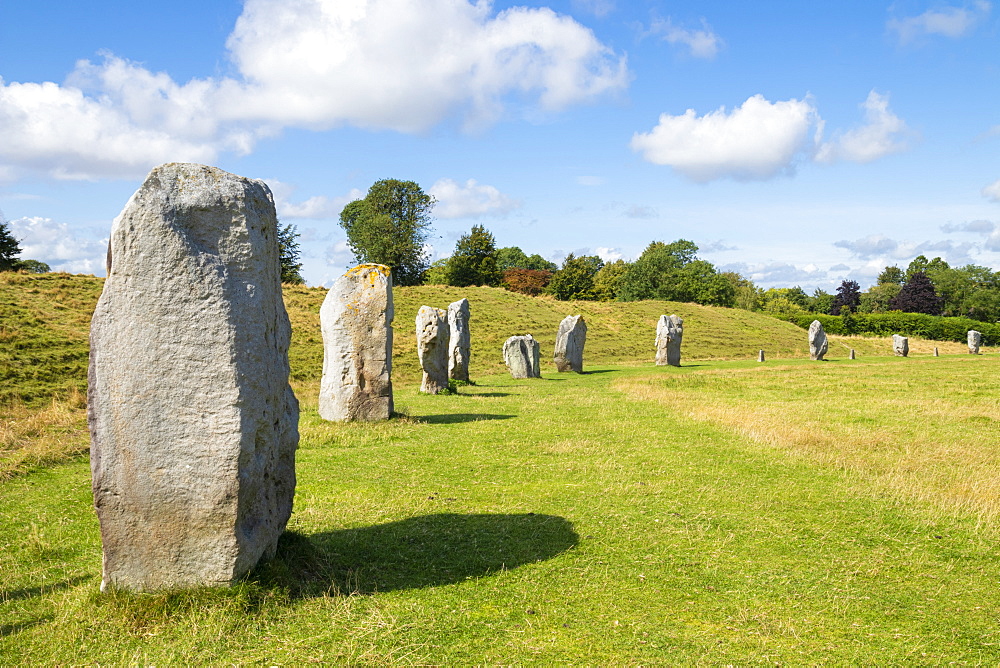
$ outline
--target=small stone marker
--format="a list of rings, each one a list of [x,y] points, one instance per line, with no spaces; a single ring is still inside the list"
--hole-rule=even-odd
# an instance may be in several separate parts
[[[892,338],[893,351],[896,356],[900,356],[907,357],[909,349],[908,344],[908,338],[900,335],[893,335]]]
[[[88,403],[94,502],[100,524],[103,553],[102,589],[150,590],[228,584],[273,555],[290,515],[295,487],[295,451],[298,441],[298,403],[288,383],[290,327],[281,292],[277,222],[272,195],[264,181],[246,179],[203,164],[170,163],[154,168],[112,224],[108,257],[108,274],[91,322]]]
[[[558,329],[555,347],[554,360],[558,372],[573,372],[582,373],[583,365],[583,356],[586,339],[587,327],[582,315],[568,316],[561,321]]]
[[[761,349],[760,351],[759,349],[758,359],[757,361],[763,363],[761,362],[765,362],[765,353],[763,349]]]
[[[469,326],[470,312],[469,302],[465,297],[461,300],[451,303],[447,310],[447,316],[449,328],[448,367],[448,375],[450,379],[467,382],[469,381],[469,366],[471,346],[471,338]]]
[[[416,333],[418,356],[423,373],[420,391],[429,394],[436,394],[448,388],[448,352],[450,336],[447,312],[442,309],[422,305],[416,317]]]
[[[808,331],[810,354],[810,359],[821,361],[828,350],[828,340],[822,325],[819,320],[814,320],[811,324]]]
[[[673,314],[669,316],[662,315],[659,320],[657,326],[655,343],[656,347],[656,365],[663,365],[680,366],[681,354],[681,345],[683,333],[683,320],[678,316]]]
[[[849,358],[851,360],[855,360],[856,356],[855,349],[851,348],[853,349],[850,349]]]
[[[319,414],[324,419],[334,421],[371,421],[388,419],[393,411],[393,395],[391,381],[391,365],[393,304],[390,268],[383,265],[363,264],[351,269],[336,281],[327,294],[319,312],[324,348],[323,370],[319,396]]]
[[[934,350],[934,356],[936,357],[940,356],[939,355],[938,347],[935,347]]]
[[[982,334],[975,330],[969,330],[967,337],[968,348],[970,354],[978,355],[980,352],[980,348],[982,341]]]
[[[503,352],[504,360],[513,378],[517,379],[532,378],[540,378],[540,345],[530,334],[523,336],[512,336],[503,344]]]

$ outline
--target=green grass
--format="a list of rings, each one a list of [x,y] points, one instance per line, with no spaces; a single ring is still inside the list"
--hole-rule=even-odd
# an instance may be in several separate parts
[[[231,590],[99,595],[100,543],[85,460],[50,467],[0,484],[0,657],[3,663],[194,663],[531,664],[988,664],[1000,663],[1000,562],[994,518],[971,506],[955,505],[933,476],[911,475],[905,488],[872,483],[895,461],[884,449],[926,449],[957,459],[949,478],[969,482],[991,473],[978,466],[995,460],[996,359],[955,356],[924,360],[870,359],[824,363],[697,362],[679,369],[634,366],[597,368],[587,375],[545,373],[541,380],[516,381],[502,375],[476,374],[478,384],[451,396],[420,396],[414,383],[398,383],[397,404],[408,417],[377,424],[333,424],[317,418],[315,394],[304,387],[295,510],[277,559]],[[745,429],[739,416],[777,414],[802,428],[787,438],[770,417]],[[835,445],[842,457],[822,457],[814,452]]]

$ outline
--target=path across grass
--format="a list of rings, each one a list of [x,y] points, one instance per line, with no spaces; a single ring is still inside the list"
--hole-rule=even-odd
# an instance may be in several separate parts
[[[927,360],[876,359],[834,363],[694,362],[680,369],[646,367],[596,368],[585,374],[548,374],[538,381],[488,377],[456,396],[421,396],[412,385],[397,388],[396,401],[407,417],[380,424],[330,424],[318,419],[314,394],[300,393],[303,403],[295,512],[277,558],[234,589],[139,595],[99,595],[100,541],[90,495],[88,464],[83,459],[0,482],[0,663],[335,662],[390,664],[621,664],[750,663],[923,664],[1000,662],[1000,554],[994,517],[981,506],[954,504],[937,484],[912,474],[898,490],[881,478],[892,459],[884,450],[901,431],[899,411],[912,410],[912,425],[925,425],[928,439],[898,444],[897,451],[934,446],[937,457],[962,456],[970,466],[953,465],[952,478],[982,476],[996,456],[997,359],[946,357]],[[819,457],[814,450],[830,440],[851,457]],[[949,378],[969,392],[937,392],[934,377]],[[815,419],[815,443],[807,428],[816,410],[829,416],[830,430]],[[786,439],[780,425],[802,426]],[[744,417],[764,416],[747,429]]]

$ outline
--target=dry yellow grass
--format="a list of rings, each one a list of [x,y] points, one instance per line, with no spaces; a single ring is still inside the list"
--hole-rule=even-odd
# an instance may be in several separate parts
[[[912,359],[892,358],[866,362],[853,362],[765,365],[689,373],[663,373],[618,381],[614,386],[631,397],[656,401],[694,419],[723,425],[770,448],[823,465],[857,472],[872,492],[917,501],[950,516],[973,514],[983,526],[995,527],[1000,511],[1000,440],[996,438],[1000,405],[997,377],[1000,367],[996,358],[964,357]]]
[[[43,408],[14,403],[0,409],[0,481],[35,467],[56,463],[85,452],[89,449],[89,436],[86,420],[86,399],[84,394],[72,388],[65,397],[55,397]]]

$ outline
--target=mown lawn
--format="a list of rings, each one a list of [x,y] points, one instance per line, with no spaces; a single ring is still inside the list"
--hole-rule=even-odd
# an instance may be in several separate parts
[[[956,502],[956,491],[996,480],[997,357],[948,357],[906,360],[879,358],[823,363],[692,362],[683,368],[599,367],[584,375],[546,373],[539,381],[488,375],[456,396],[422,397],[411,383],[397,387],[397,403],[407,417],[380,424],[332,424],[319,421],[311,385],[299,387],[303,406],[295,511],[277,559],[233,589],[136,595],[100,594],[100,543],[85,458],[0,482],[0,657],[3,663],[303,663],[311,661],[376,664],[804,664],[997,664],[1000,660],[999,533],[988,493]],[[933,475],[936,460],[949,464],[946,476]]]

